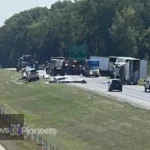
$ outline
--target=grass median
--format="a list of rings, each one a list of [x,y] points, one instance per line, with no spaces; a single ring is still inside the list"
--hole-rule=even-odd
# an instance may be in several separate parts
[[[52,84],[46,85],[43,80],[37,81],[38,82],[25,83],[22,81],[18,80],[21,75],[18,73],[12,71],[8,71],[0,70],[0,104],[1,108],[10,112],[23,113],[25,116],[25,121],[30,124],[31,127],[40,128],[56,128],[58,132],[56,135],[49,135],[43,136],[52,143],[58,146],[60,150],[129,150],[134,150],[132,149],[141,150],[149,150],[150,144],[150,111],[144,110],[131,106],[128,104],[119,102],[96,94],[79,89],[63,85],[64,84]]]

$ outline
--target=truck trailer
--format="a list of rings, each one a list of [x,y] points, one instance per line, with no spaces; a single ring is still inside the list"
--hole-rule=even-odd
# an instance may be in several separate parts
[[[142,60],[130,57],[118,57],[116,60],[115,64],[114,65],[114,77],[116,78],[120,78],[122,83],[125,84],[138,84],[138,80],[139,82],[140,78],[144,78],[147,74],[147,62],[146,60]]]

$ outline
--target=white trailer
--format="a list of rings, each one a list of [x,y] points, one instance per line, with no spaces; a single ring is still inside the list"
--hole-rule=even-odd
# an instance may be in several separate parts
[[[115,70],[115,77],[117,77],[117,75],[118,75],[120,79],[121,79],[123,83],[128,84],[138,84],[138,82],[140,79],[141,78],[146,78],[147,76],[147,62],[146,60],[142,60],[130,57],[118,57],[116,60],[115,67],[116,65]]]
[[[148,64],[147,60],[140,60],[140,78],[146,79],[147,77],[147,62]]]
[[[102,75],[108,75],[109,59],[109,57],[105,57],[95,56],[91,56],[89,60],[94,61],[99,61],[99,67],[101,76]]]

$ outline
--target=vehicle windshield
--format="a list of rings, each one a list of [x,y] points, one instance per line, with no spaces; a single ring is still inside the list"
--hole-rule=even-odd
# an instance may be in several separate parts
[[[36,70],[32,70],[29,72],[33,73],[36,73]]]
[[[90,70],[98,70],[100,68],[97,66],[92,66],[91,65]]]
[[[112,80],[113,85],[114,84],[117,84],[121,82],[118,80]]]

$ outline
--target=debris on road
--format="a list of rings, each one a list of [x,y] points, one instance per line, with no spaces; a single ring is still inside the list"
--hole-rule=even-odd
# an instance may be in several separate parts
[[[66,76],[57,76],[49,79],[49,83],[87,83],[85,79],[78,79],[74,80],[70,77]],[[46,83],[47,85],[47,82]]]

